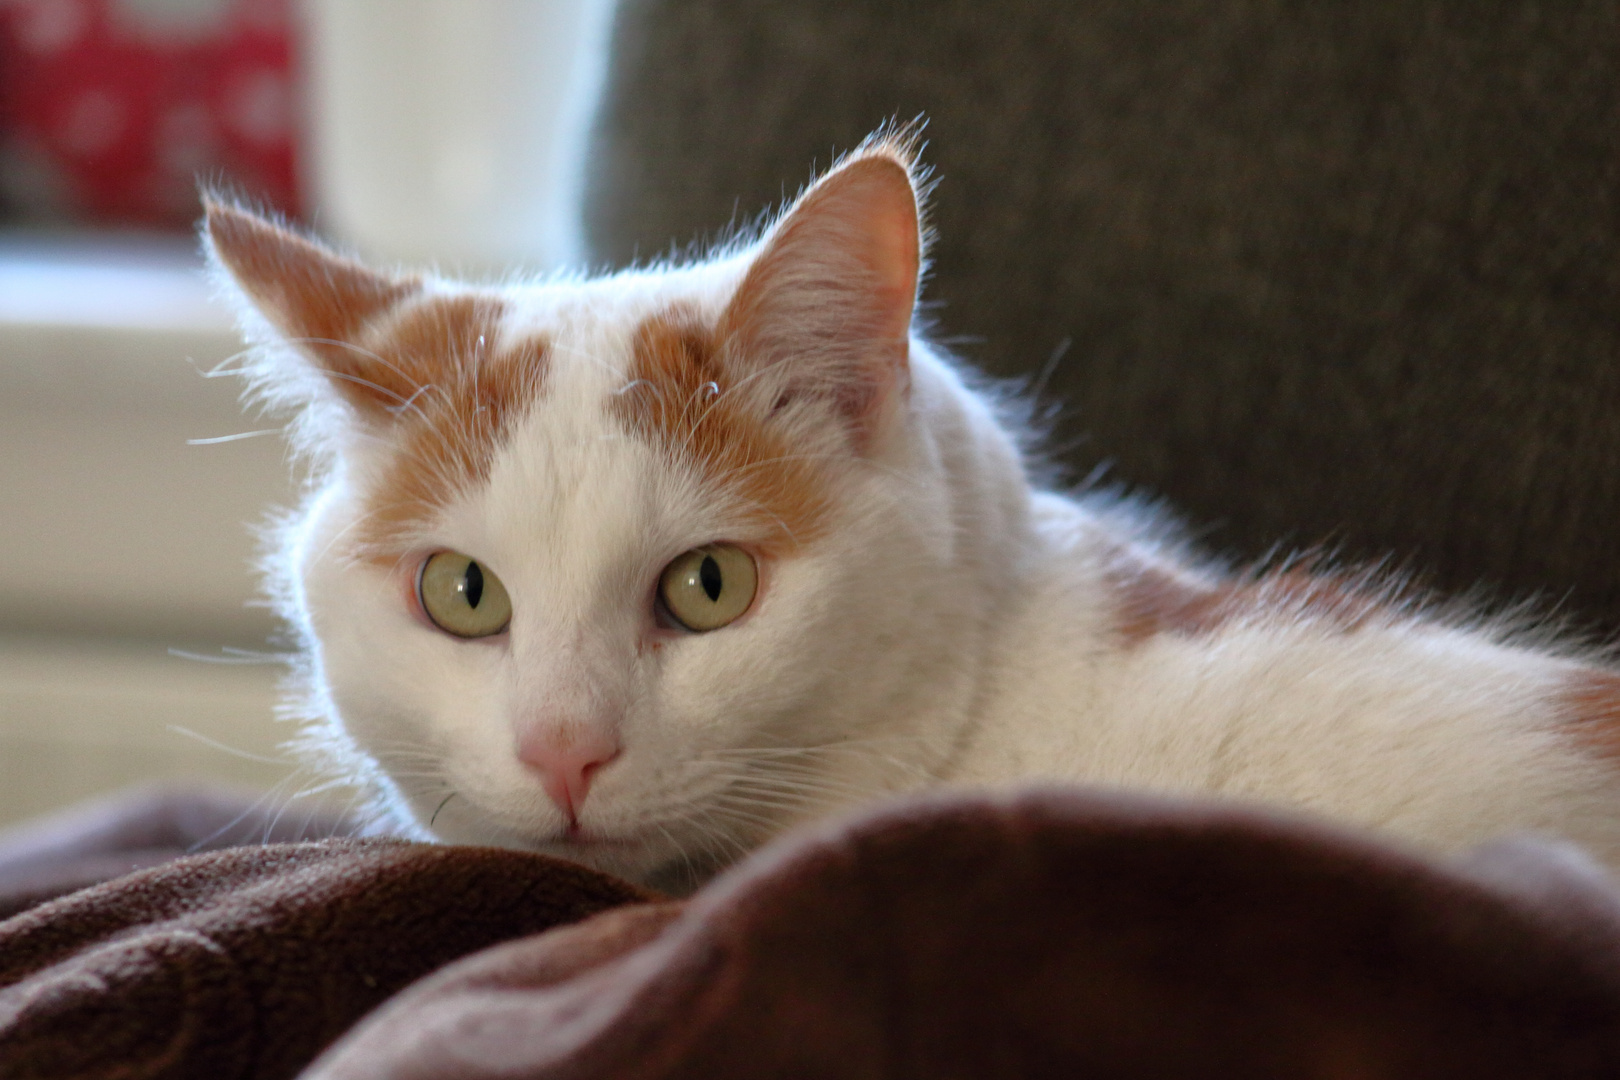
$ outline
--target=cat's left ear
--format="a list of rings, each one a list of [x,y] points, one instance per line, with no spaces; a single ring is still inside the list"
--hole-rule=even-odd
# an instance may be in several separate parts
[[[410,370],[409,358],[387,358],[366,333],[390,313],[423,294],[426,285],[419,276],[392,274],[372,269],[264,217],[220,199],[206,197],[203,240],[212,263],[271,330],[309,362],[308,371],[327,378],[300,379],[301,370],[256,371],[261,388],[300,406],[332,396],[347,402],[360,416],[378,415],[404,401],[430,379],[430,372]]]
[[[877,138],[868,142],[809,188],[769,232],[720,323],[729,363],[767,387],[778,402],[803,394],[831,401],[853,426],[858,444],[867,444],[908,390],[909,339],[922,259],[922,236],[915,168],[908,140]]]

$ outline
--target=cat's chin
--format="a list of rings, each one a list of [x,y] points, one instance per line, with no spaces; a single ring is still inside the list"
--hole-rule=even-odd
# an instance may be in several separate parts
[[[599,858],[607,859],[632,857],[645,850],[646,845],[643,841],[599,836],[581,836],[576,834],[545,841],[540,844],[539,850],[560,855],[581,862]]]
[[[573,833],[548,837],[502,838],[498,846],[518,848],[580,864],[601,872],[645,883],[655,876],[665,864],[681,857],[667,849],[667,844],[654,843],[642,838]]]
[[[424,840],[455,845],[489,846],[529,852],[581,864],[597,871],[643,883],[656,876],[669,863],[686,861],[688,856],[672,845],[671,839],[660,829],[618,832],[595,827],[561,829],[538,822],[504,821],[466,797],[457,802],[471,804],[474,814],[442,814],[433,828],[417,808],[401,807],[398,820],[408,824],[408,833]]]
[[[694,853],[671,850],[667,841],[628,837],[595,836],[574,834],[525,844],[526,849],[576,863],[674,895],[687,895],[718,873],[724,867]]]

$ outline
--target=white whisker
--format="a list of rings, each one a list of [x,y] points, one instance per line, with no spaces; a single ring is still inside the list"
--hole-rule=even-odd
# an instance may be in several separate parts
[[[282,429],[277,428],[271,429],[261,429],[214,437],[188,438],[185,441],[187,445],[196,446],[216,445],[235,442],[267,435],[276,435],[282,433]]]
[[[269,765],[290,765],[294,763],[282,758],[271,758],[233,747],[188,728],[174,724],[166,725],[166,730],[185,736],[212,748],[241,759]]]

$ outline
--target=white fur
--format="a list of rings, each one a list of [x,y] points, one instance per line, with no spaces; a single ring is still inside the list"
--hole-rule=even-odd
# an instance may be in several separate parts
[[[1161,560],[1175,557],[1119,515],[1032,485],[1014,428],[922,340],[911,341],[908,384],[883,435],[865,455],[828,434],[833,421],[811,408],[787,418],[799,442],[832,461],[838,520],[828,536],[762,568],[761,598],[737,624],[648,651],[639,640],[660,569],[684,550],[718,540],[748,541],[749,519],[692,474],[613,422],[608,406],[628,381],[633,327],[677,301],[716,317],[750,264],[748,250],[710,263],[508,288],[510,340],[543,331],[553,345],[545,389],[496,456],[487,484],[466,491],[418,536],[417,548],[469,551],[504,580],[515,608],[511,633],[485,642],[454,639],[411,617],[395,575],[343,554],[361,500],[389,452],[385,440],[341,439],[324,486],[282,532],[278,595],[309,645],[305,706],[343,768],[370,770],[401,826],[452,841],[548,850],[642,879],[698,880],[793,822],[892,793],[941,784],[1012,785],[1039,778],[1263,800],[1383,830],[1442,852],[1516,829],[1546,830],[1583,843],[1612,865],[1620,858],[1616,765],[1590,758],[1562,729],[1555,695],[1581,658],[1517,644],[1491,629],[1407,617],[1346,631],[1319,620],[1259,615],[1197,634],[1162,633],[1130,646],[1118,635],[1107,561],[1124,546]],[[624,750],[598,777],[578,818],[592,844],[564,840],[565,818],[514,754],[515,729],[541,715],[615,727]]]

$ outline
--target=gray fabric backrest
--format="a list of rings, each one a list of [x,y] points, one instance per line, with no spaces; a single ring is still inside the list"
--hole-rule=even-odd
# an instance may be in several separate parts
[[[1052,441],[1075,476],[1110,462],[1112,478],[1167,497],[1216,550],[1240,556],[1323,541],[1355,559],[1391,556],[1448,589],[1484,584],[1496,597],[1540,596],[1606,631],[1620,626],[1620,93],[1620,6],[1609,0],[1312,3],[1275,0],[973,0],[762,3],[757,0],[622,0],[609,88],[594,138],[587,227],[596,258],[613,264],[665,251],[777,202],[887,117],[929,116],[927,161],[937,169],[935,272],[929,288],[941,337],[991,374],[1036,373],[1067,342],[1044,396],[1063,405]]]

